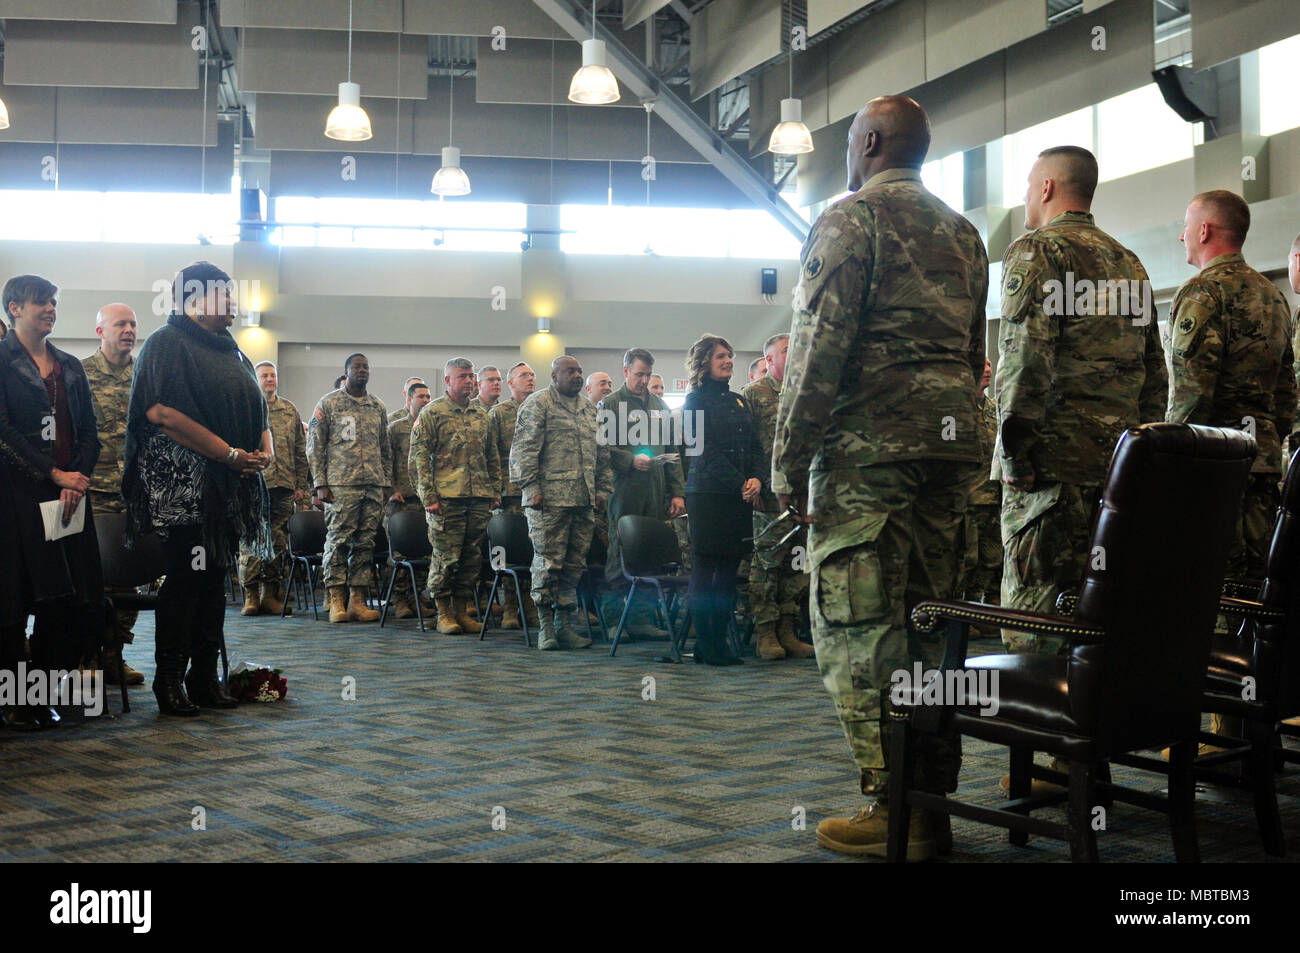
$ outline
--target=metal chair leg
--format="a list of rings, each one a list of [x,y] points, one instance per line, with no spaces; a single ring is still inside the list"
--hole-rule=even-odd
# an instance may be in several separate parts
[[[615,633],[611,646],[610,655],[614,657],[622,635],[630,609],[635,592],[638,579],[633,578],[631,582],[622,612]]]
[[[487,630],[490,623],[490,616],[480,612],[481,627],[480,632],[480,642],[484,639]],[[494,571],[493,583],[489,595],[489,604],[494,599],[501,573]],[[523,620],[525,625],[527,620]]]
[[[381,629],[385,626],[386,620],[391,602],[392,591],[395,585],[395,581],[397,573],[397,566],[390,575],[387,587],[384,593],[380,624]]]
[[[665,624],[670,636],[670,658],[675,662],[681,662],[681,654],[678,648],[676,632],[668,611],[667,601],[662,587],[656,580],[654,584],[657,596],[658,609],[662,612]]]
[[[527,616],[524,605],[523,593],[519,576],[517,572],[510,570],[508,572],[513,582],[516,592],[516,596],[520,609],[521,627],[523,631],[524,640],[526,648],[531,648],[531,643],[529,635]]]
[[[285,599],[282,605],[281,616],[283,619],[286,615],[289,602],[289,597],[293,590],[295,579],[296,560],[291,555],[289,561],[290,568],[285,587]]]

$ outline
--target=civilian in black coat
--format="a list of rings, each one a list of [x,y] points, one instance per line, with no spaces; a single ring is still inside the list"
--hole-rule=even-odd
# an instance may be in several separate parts
[[[686,364],[692,387],[684,402],[684,428],[702,452],[690,460],[685,492],[691,534],[692,572],[688,599],[697,638],[695,661],[715,665],[739,665],[741,661],[731,650],[725,637],[736,599],[736,577],[740,561],[751,548],[753,504],[766,478],[763,449],[748,401],[729,388],[735,352],[724,338],[706,334],[690,348]]]
[[[89,385],[80,361],[46,341],[55,324],[57,287],[39,276],[25,275],[8,280],[3,291],[3,307],[13,329],[0,342],[0,497],[0,550],[4,551],[0,588],[0,669],[15,671],[22,655],[27,615],[36,616],[30,645],[32,666],[41,670],[75,669],[80,658],[97,648],[103,624],[103,589],[97,541],[86,488],[100,449]],[[38,504],[61,499],[64,522],[86,506],[84,531],[47,543]],[[4,714],[8,726],[27,730],[57,724],[60,716],[49,706],[20,707]]]

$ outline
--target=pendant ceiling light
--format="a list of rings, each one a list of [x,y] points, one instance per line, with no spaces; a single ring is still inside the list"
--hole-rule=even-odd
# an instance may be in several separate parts
[[[7,109],[2,99],[0,99],[0,130],[9,128],[10,124]]]
[[[327,138],[344,141],[364,141],[372,138],[371,124],[367,114],[360,106],[360,85],[351,81],[352,39],[352,0],[349,1],[348,52],[348,81],[339,84],[338,103],[331,111],[328,117],[324,133]]]
[[[606,66],[606,50],[604,41],[596,39],[596,23],[595,4],[593,0],[592,9],[592,37],[582,42],[582,67],[574,74],[568,95],[569,100],[579,104],[596,105],[613,103],[621,99],[618,84],[613,72]]]
[[[460,149],[450,145],[452,138],[452,125],[454,117],[454,77],[450,80],[449,113],[449,145],[441,150],[442,165],[432,180],[431,192],[443,196],[457,196],[469,194],[471,190],[469,178],[460,167]]]
[[[793,47],[788,52],[789,72],[789,97],[781,101],[781,121],[774,129],[770,137],[768,149],[774,154],[789,155],[807,154],[815,150],[810,131],[802,121],[801,113],[802,109],[801,100],[793,97]]]

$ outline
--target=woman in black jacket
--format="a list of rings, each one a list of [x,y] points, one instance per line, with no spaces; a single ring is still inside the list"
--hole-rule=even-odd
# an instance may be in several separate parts
[[[691,459],[685,491],[691,536],[692,572],[688,597],[697,638],[695,661],[715,665],[740,665],[741,661],[731,650],[725,636],[736,598],[736,577],[740,561],[751,548],[753,503],[768,477],[763,471],[764,455],[750,407],[743,397],[729,388],[735,352],[724,338],[707,334],[691,346],[686,363],[691,388],[684,402],[684,426],[700,448],[700,454]]]
[[[79,360],[47,342],[56,320],[56,286],[40,276],[24,275],[10,279],[3,288],[3,308],[13,327],[0,343],[0,513],[0,669],[15,672],[23,656],[27,615],[36,616],[31,641],[31,665],[39,671],[75,670],[79,658],[98,648],[103,618],[103,588],[96,533],[85,492],[100,448],[88,381]],[[60,514],[65,524],[85,506],[83,531],[47,542],[39,504],[60,500]],[[51,706],[19,706],[0,717],[9,727],[28,730],[55,725],[61,718]]]

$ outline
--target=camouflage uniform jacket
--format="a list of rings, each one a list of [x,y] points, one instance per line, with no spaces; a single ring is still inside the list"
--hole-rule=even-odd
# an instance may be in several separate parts
[[[1167,420],[1253,430],[1259,448],[1252,470],[1257,473],[1280,473],[1280,437],[1290,433],[1296,410],[1296,385],[1291,339],[1291,318],[1285,297],[1273,283],[1245,263],[1240,253],[1216,256],[1198,274],[1179,287],[1170,312],[1168,361],[1170,378]]]
[[[388,486],[391,478],[391,447],[387,431],[386,408],[380,399],[369,393],[356,399],[343,388],[322,396],[309,423],[307,454],[315,488],[342,486]]]
[[[391,484],[393,492],[402,494],[406,502],[419,502],[418,492],[410,476],[409,454],[413,424],[408,414],[405,418],[392,421],[388,426],[388,436],[391,444],[392,462],[392,480]]]
[[[740,392],[750,406],[766,460],[765,472],[770,472],[772,460],[777,414],[782,385],[767,375],[745,385]],[[779,506],[775,494],[765,486],[760,495],[762,512],[777,513]]]
[[[976,228],[925,189],[916,170],[892,169],[874,176],[857,192],[833,204],[818,218],[803,249],[788,362],[776,420],[772,472],[773,492],[786,493],[809,482],[809,507],[816,512],[819,499],[834,499],[837,487],[851,484],[857,468],[911,460],[980,461],[974,392],[984,368],[985,306],[987,291],[987,255]],[[857,541],[877,518],[846,504],[841,493],[835,525],[815,531],[810,554],[814,568],[825,556]]]
[[[978,480],[974,485],[968,501],[970,505],[999,505],[1001,501],[1000,481],[991,478],[991,470],[997,431],[997,419],[996,402],[985,393],[979,399],[980,416],[978,421],[982,456],[982,465]]]
[[[486,412],[490,412],[491,409],[501,402],[500,396],[495,403],[490,406],[485,404],[480,396],[477,394],[470,399],[469,403],[474,406],[478,407]]]
[[[87,378],[101,446],[101,451],[90,477],[89,491],[120,496],[125,462],[126,420],[135,361],[131,357],[123,367],[115,367],[109,362],[101,350],[97,350],[82,362]]]
[[[486,411],[471,403],[461,408],[445,395],[426,405],[415,422],[410,439],[409,466],[414,473],[417,494],[426,507],[443,498],[498,498],[502,481],[500,458],[495,444],[488,440],[488,419]]]
[[[268,489],[302,490],[308,499],[312,491],[311,476],[307,461],[306,448],[307,437],[303,430],[301,417],[294,404],[282,396],[278,396],[274,403],[268,403],[268,417],[273,443],[274,459],[272,465],[263,475]]]
[[[403,406],[387,414],[387,421],[390,423],[400,420],[407,419],[409,416],[409,411]]]
[[[581,393],[571,398],[562,396],[553,384],[544,390],[537,391],[524,402],[519,412],[509,467],[511,480],[520,487],[525,505],[539,493],[545,506],[595,506],[597,496],[609,496],[613,488],[608,449],[597,442],[596,406]]]
[[[517,417],[521,405],[511,397],[500,400],[488,411],[489,425],[489,440],[496,444],[499,457],[502,463],[502,478],[501,494],[502,498],[522,496],[520,488],[510,480],[509,462],[511,449],[516,431]]]
[[[1131,426],[1163,419],[1167,376],[1154,308],[1149,306],[1149,279],[1138,257],[1096,226],[1090,213],[1068,210],[1013,242],[1004,254],[999,351],[996,386],[999,431],[993,478],[1036,476],[1038,483],[1057,482],[1087,486],[1102,483],[1119,434]]]

